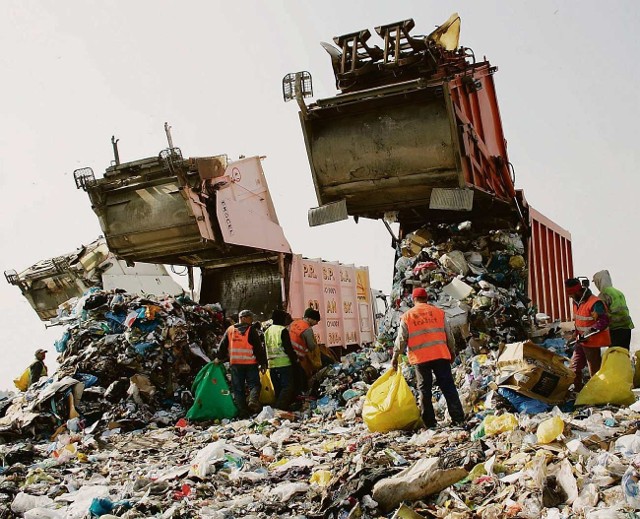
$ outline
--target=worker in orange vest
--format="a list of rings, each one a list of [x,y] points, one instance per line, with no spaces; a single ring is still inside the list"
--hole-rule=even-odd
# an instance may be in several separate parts
[[[440,309],[427,303],[428,297],[425,288],[415,288],[411,294],[415,305],[402,316],[392,360],[392,369],[397,370],[399,356],[408,350],[409,363],[415,366],[422,420],[425,427],[430,428],[436,427],[437,423],[432,402],[432,394],[433,374],[446,400],[449,413],[454,424],[462,426],[465,422],[465,415],[453,377],[450,363],[454,357],[449,349],[445,324],[445,313]]]
[[[266,372],[267,360],[262,340],[255,327],[252,326],[254,315],[250,310],[242,310],[239,314],[239,323],[228,327],[220,343],[214,362],[219,363],[227,359],[229,360],[230,366],[232,392],[235,404],[238,408],[240,418],[248,418],[251,413],[258,413],[262,409],[259,400],[261,388],[259,371]],[[248,400],[246,395],[247,391],[249,393]]]
[[[312,329],[321,319],[320,312],[310,307],[306,309],[302,319],[294,319],[289,326],[289,330],[292,346],[297,355],[300,364],[297,368],[296,379],[298,390],[303,391],[307,389],[308,385],[308,380],[321,365],[314,364],[314,360],[319,358],[319,352],[313,329]]]
[[[600,348],[611,346],[611,339],[609,329],[609,320],[606,307],[603,301],[594,295],[588,287],[588,280],[583,284],[580,279],[572,278],[565,281],[565,288],[567,295],[573,299],[573,308],[575,327],[574,337],[576,341],[570,365],[575,374],[574,391],[580,391],[583,386],[583,379],[582,374],[584,367],[588,365],[591,377],[601,368],[601,355]]]

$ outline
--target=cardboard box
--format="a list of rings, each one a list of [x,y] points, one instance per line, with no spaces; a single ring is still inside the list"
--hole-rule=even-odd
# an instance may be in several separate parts
[[[497,363],[499,373],[497,382],[499,386],[511,389],[525,396],[551,404],[556,404],[565,401],[568,389],[574,381],[575,375],[564,363],[567,359],[531,342],[521,342],[506,345],[498,358]]]

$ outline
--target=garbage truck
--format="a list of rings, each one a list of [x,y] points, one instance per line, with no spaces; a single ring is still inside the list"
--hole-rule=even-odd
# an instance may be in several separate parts
[[[72,252],[40,261],[30,267],[19,272],[13,269],[4,272],[5,278],[9,284],[17,286],[42,321],[47,321],[51,324],[58,324],[58,318],[63,305],[74,298],[79,298],[88,290],[95,287],[107,290],[121,289],[131,293],[153,296],[181,294],[184,290],[169,274],[165,266],[145,263],[129,264],[122,260],[118,260],[109,250],[103,236],[86,245],[82,245]]]
[[[368,268],[309,258],[293,253],[277,217],[262,166],[263,157],[255,156],[231,160],[225,155],[191,158],[184,158],[180,149],[175,146],[166,126],[169,147],[155,156],[120,164],[116,146],[114,162],[98,180],[90,167],[74,171],[76,187],[87,192],[110,250],[118,258],[124,261],[186,266],[189,271],[190,287],[194,286],[194,268],[200,268],[199,303],[220,303],[227,315],[232,316],[243,309],[250,309],[262,320],[268,319],[275,308],[287,310],[294,318],[303,316],[305,308],[312,307],[320,311],[322,319],[314,329],[319,343],[329,347],[344,348],[372,343],[375,338],[374,299],[379,296],[371,291]]]
[[[389,221],[398,222],[400,230],[394,243],[428,223],[444,224],[471,221],[477,229],[518,229],[525,237],[528,262],[528,293],[533,305],[556,321],[570,320],[570,309],[562,281],[574,275],[570,233],[534,209],[527,201],[522,190],[516,189],[514,169],[509,161],[493,77],[498,69],[485,60],[478,60],[472,50],[458,45],[460,19],[455,13],[447,22],[425,37],[412,34],[415,22],[411,19],[376,27],[379,45],[372,41],[372,32],[366,29],[335,37],[334,44],[322,43],[330,57],[338,93],[334,97],[305,101],[313,95],[312,75],[306,71],[286,75],[283,80],[283,99],[297,101],[301,126],[319,207],[309,210],[309,225],[319,225],[351,217],[382,219],[390,230]]]

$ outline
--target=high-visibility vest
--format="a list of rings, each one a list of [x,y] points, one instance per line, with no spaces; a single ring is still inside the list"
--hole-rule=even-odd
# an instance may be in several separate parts
[[[579,304],[574,301],[574,307],[575,327],[578,334],[583,335],[590,333],[596,322],[596,318],[592,316],[594,305],[599,302],[606,306],[598,297],[592,294],[587,300]],[[611,345],[611,340],[608,328],[579,343],[584,347],[607,347]]]
[[[310,324],[303,319],[297,319],[292,322],[289,326],[289,331],[292,345],[294,350],[299,358],[304,358],[307,354],[307,348],[306,343],[302,336],[303,332],[310,328]]]
[[[257,360],[253,352],[253,346],[249,343],[248,339],[251,328],[248,325],[243,335],[236,327],[232,325],[228,328],[227,333],[229,344],[229,349],[230,365],[236,365],[240,364],[247,365],[257,365]]]
[[[290,366],[291,362],[283,347],[282,340],[282,331],[286,329],[284,326],[278,325],[272,325],[265,331],[265,340],[268,363],[268,368],[276,368]]]
[[[609,325],[609,329],[633,329],[634,327],[626,301],[625,297],[622,292],[612,287],[606,287],[600,292],[609,297],[611,301],[608,310],[608,315],[610,320]]]
[[[440,309],[424,303],[418,303],[401,317],[407,327],[408,333],[407,347],[409,363],[413,365],[440,359],[451,360],[451,354],[447,345],[447,338],[445,328],[445,313]]]

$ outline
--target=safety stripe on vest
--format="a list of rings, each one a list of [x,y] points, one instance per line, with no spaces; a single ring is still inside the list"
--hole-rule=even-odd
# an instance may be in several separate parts
[[[430,347],[437,345],[447,345],[441,340],[437,340],[433,341],[430,341],[412,346],[409,349],[412,351],[414,351]]]
[[[306,347],[292,340],[291,339],[292,346],[297,355],[302,358],[306,357]]]
[[[408,338],[412,338],[421,335],[435,333],[439,332],[444,333],[445,333],[445,329],[443,328],[429,328],[431,329],[423,330],[419,330],[408,334]]]

